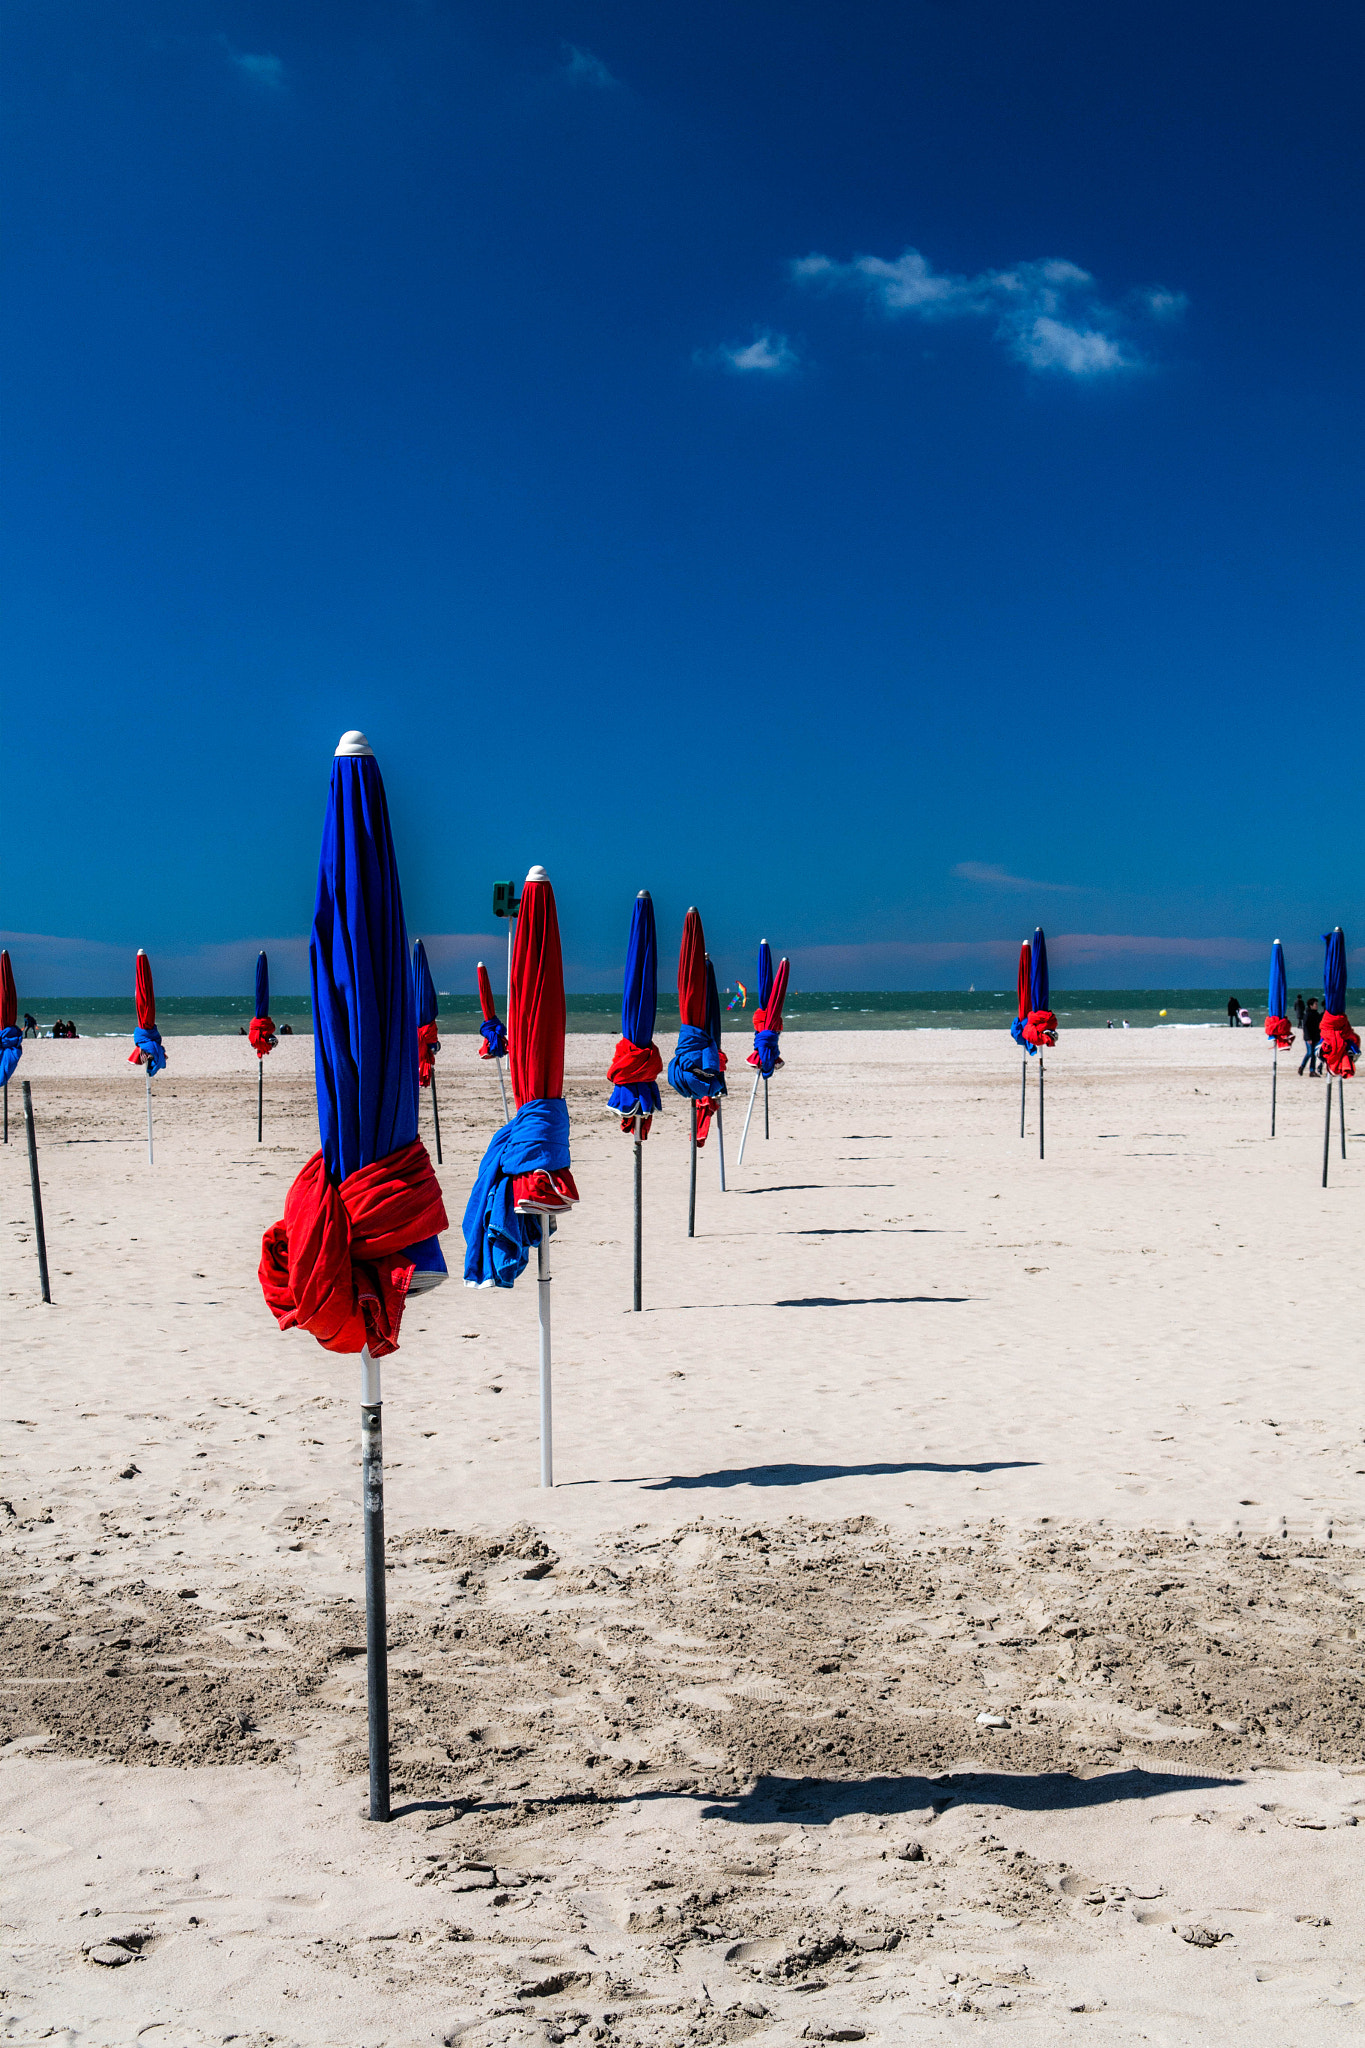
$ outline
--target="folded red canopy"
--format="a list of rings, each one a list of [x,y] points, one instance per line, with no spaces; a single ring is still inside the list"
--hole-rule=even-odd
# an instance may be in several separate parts
[[[549,879],[527,880],[518,914],[512,961],[508,1032],[511,1078],[517,1103],[563,1096],[564,1046],[566,1019],[561,946],[554,895]]]
[[[152,973],[149,960],[145,952],[139,951],[136,957],[135,978],[135,999],[138,1026],[144,1030],[154,1029],[156,1022],[156,1009]]]
[[[706,949],[702,922],[696,908],[689,908],[686,914],[680,948],[678,975],[678,996],[681,1024],[704,1029],[707,1021]]]

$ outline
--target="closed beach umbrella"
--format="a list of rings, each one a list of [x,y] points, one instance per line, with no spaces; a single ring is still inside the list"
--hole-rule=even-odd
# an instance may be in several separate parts
[[[143,1065],[145,1070],[148,1150],[149,1163],[154,1163],[151,1080],[168,1062],[156,1020],[156,1004],[150,962],[145,952],[139,948],[135,966],[135,1001],[137,1022],[134,1031],[134,1050],[129,1056],[129,1063]]]
[[[569,1116],[563,1097],[565,1009],[561,947],[553,890],[543,866],[530,869],[519,908],[512,958],[508,1042],[516,1115],[496,1133],[483,1158],[464,1216],[466,1285],[511,1287],[525,1269],[532,1244],[537,1247],[541,1417],[541,1484],[553,1485],[549,1223],[579,1200],[571,1169]]]
[[[286,1199],[284,1217],[264,1234],[259,1272],[264,1297],[281,1330],[304,1329],[326,1350],[360,1357],[370,1756],[370,1818],[389,1818],[387,1651],[384,1562],[381,1359],[397,1350],[406,1297],[439,1284],[447,1272],[438,1239],[448,1223],[438,1181],[419,1135],[416,1020],[400,886],[382,777],[365,735],[349,731],[337,747],[324,823],[310,956],[320,1148],[299,1172]]]
[[[22,1054],[23,1037],[18,1027],[17,991],[8,950],[0,950],[0,1079],[3,1083],[3,1143],[8,1144],[8,1084]]]
[[[1273,942],[1268,987],[1268,1000],[1265,1032],[1272,1042],[1272,1088],[1271,1137],[1275,1136],[1276,1126],[1277,1070],[1278,1049],[1289,1050],[1295,1037],[1286,1014],[1287,984],[1282,944],[1278,939]]]
[[[679,1034],[674,1054],[667,1067],[669,1087],[690,1099],[689,1238],[695,1234],[696,1155],[699,1142],[698,1113],[700,1103],[712,1104],[723,1087],[716,1045],[707,1028],[707,961],[702,921],[695,907],[686,912],[680,947],[678,974]]]
[[[1030,961],[1029,1013],[1023,1028],[1024,1043],[1039,1053],[1038,1083],[1039,1109],[1040,1158],[1044,1157],[1045,1114],[1043,1049],[1057,1043],[1057,1020],[1050,1007],[1050,986],[1045,934],[1039,926],[1033,936]]]
[[[753,1015],[754,1035],[753,1049],[747,1057],[747,1063],[755,1069],[754,1083],[741,1137],[738,1158],[741,1166],[760,1079],[763,1085],[765,1102],[764,1137],[769,1137],[769,1107],[768,1084],[773,1073],[784,1064],[779,1055],[782,1003],[785,997],[789,964],[784,956],[774,977],[770,948],[766,939],[760,942],[758,961],[758,997]]]
[[[269,967],[266,952],[262,949],[258,954],[255,971],[254,1013],[248,1031],[249,1041],[258,1056],[258,1142],[262,1142],[263,1128],[263,1059],[278,1042],[270,1011]]]
[[[1017,973],[1017,1013],[1010,1027],[1010,1035],[1022,1052],[1020,1134],[1021,1140],[1025,1135],[1027,1078],[1028,1061],[1036,1049],[1026,1038],[1026,1027],[1032,1007],[1032,950],[1029,940],[1025,939],[1021,944]]]
[[[414,944],[412,962],[414,999],[417,1021],[419,1087],[431,1087],[437,1164],[442,1163],[438,1097],[436,1088],[434,1062],[440,1048],[438,1029],[438,996],[423,944],[419,938]]]
[[[1327,1073],[1326,1127],[1324,1140],[1323,1185],[1327,1186],[1331,1114],[1331,1079],[1337,1077],[1341,1157],[1346,1155],[1344,1079],[1354,1077],[1360,1052],[1360,1040],[1346,1013],[1347,963],[1346,944],[1342,928],[1338,926],[1324,936],[1324,1014],[1321,1025],[1320,1056]]]
[[[648,1137],[653,1115],[662,1106],[657,1078],[664,1063],[653,1038],[657,1005],[657,939],[652,897],[643,889],[635,900],[624,971],[621,1036],[606,1075],[612,1085],[607,1104],[620,1117],[620,1129],[633,1137],[634,1209],[633,1310],[642,1309],[642,1143]]]
[[[727,1091],[724,1076],[728,1061],[722,1045],[722,1011],[714,966],[708,954],[706,961],[706,1029],[713,1046],[720,1079],[713,1087],[709,1097],[697,1101],[697,1144],[703,1145],[713,1117],[716,1122],[719,1183],[722,1192],[726,1190],[722,1100]]]
[[[501,1063],[508,1051],[506,1027],[497,1015],[490,980],[484,963],[477,964],[477,984],[482,1013],[479,1054],[482,1059],[491,1059],[495,1062],[504,1111],[504,1123],[511,1121]],[[510,963],[509,959],[509,987],[510,983]],[[515,918],[512,922],[515,931]]]

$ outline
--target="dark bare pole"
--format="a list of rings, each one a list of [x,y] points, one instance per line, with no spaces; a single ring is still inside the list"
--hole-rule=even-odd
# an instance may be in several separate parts
[[[262,1142],[263,1128],[263,1061],[258,1056],[258,1143]]]
[[[1039,1152],[1040,1160],[1044,1158],[1044,1057],[1040,1049],[1039,1056]]]
[[[1277,1062],[1278,1047],[1273,1051],[1272,1068],[1271,1137],[1275,1137],[1276,1131]]]
[[[385,1565],[382,1422],[378,1364],[362,1353],[362,1482],[366,1610],[367,1683],[370,1801],[369,1819],[386,1823],[390,1818],[390,1758]]]
[[[1338,1118],[1341,1156],[1344,1161],[1346,1157],[1346,1140],[1344,1098],[1344,1079],[1338,1076]]]
[[[770,1136],[769,1115],[768,1080],[766,1074],[763,1078],[764,1106],[764,1135],[766,1141]]]
[[[31,1085],[26,1079],[23,1084],[24,1110],[41,1289],[43,1303],[51,1304],[51,1298],[40,1181],[37,1156],[36,1135],[31,1096]]]
[[[633,1312],[642,1312],[642,1119],[638,1112],[634,1120],[633,1169],[634,1193],[633,1296]]]
[[[1026,1056],[1022,1063],[1021,1074],[1021,1099],[1020,1122],[1020,1136],[1022,1140],[1025,1135],[1026,1102],[1027,1062]]]

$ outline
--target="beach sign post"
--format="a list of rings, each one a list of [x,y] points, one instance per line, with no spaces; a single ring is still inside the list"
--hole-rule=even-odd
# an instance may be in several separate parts
[[[708,966],[702,922],[696,907],[688,907],[680,944],[678,974],[679,1032],[675,1051],[666,1071],[669,1087],[690,1100],[688,1237],[695,1237],[697,1149],[704,1143],[711,1116],[724,1087],[718,1047],[708,1028]]]
[[[168,1063],[160,1032],[156,1026],[156,1005],[150,961],[144,950],[138,949],[135,965],[135,1001],[137,1021],[134,1032],[134,1051],[129,1056],[129,1063],[144,1065],[145,1075],[148,1158],[150,1164],[154,1164],[152,1096],[151,1084],[153,1077]]]
[[[612,1085],[607,1105],[619,1117],[621,1131],[633,1137],[633,1313],[642,1311],[642,1148],[661,1103],[658,1080],[664,1062],[653,1040],[657,1008],[657,938],[654,911],[650,892],[642,889],[635,900],[624,968],[621,1036],[606,1075]]]
[[[789,960],[783,955],[774,976],[771,971],[766,1001],[756,1008],[754,1014],[754,1049],[748,1056],[748,1063],[755,1067],[755,1091],[762,1077],[765,1095],[765,1136],[767,1123],[767,1090],[769,1076],[784,1064],[779,1051],[783,1008],[789,980]],[[739,1163],[742,1164],[749,1126],[754,1106],[754,1092],[751,1097],[739,1148]]]
[[[579,1201],[571,1169],[569,1115],[563,1096],[565,1009],[561,945],[554,894],[544,867],[529,870],[519,907],[511,971],[507,1048],[517,1113],[496,1132],[484,1154],[463,1218],[466,1286],[511,1288],[528,1265],[531,1246],[537,1250],[541,1486],[553,1487],[551,1271],[549,1241],[557,1220]]]
[[[1272,1089],[1270,1123],[1270,1134],[1273,1139],[1276,1134],[1278,1049],[1290,1049],[1295,1038],[1286,1014],[1287,986],[1283,949],[1280,940],[1273,941],[1268,988],[1268,1010],[1264,1028],[1272,1043]]]
[[[1324,937],[1324,1008],[1319,1049],[1325,1073],[1325,1115],[1322,1186],[1328,1186],[1333,1078],[1337,1083],[1341,1158],[1346,1159],[1344,1079],[1354,1077],[1361,1043],[1346,1013],[1347,955],[1344,933],[1339,925]]]
[[[10,1079],[22,1055],[23,1037],[18,1027],[17,991],[8,950],[0,950],[0,1079],[3,1083],[3,1141],[7,1146],[9,1138],[8,1088]]]
[[[480,1026],[481,1043],[479,1049],[479,1058],[494,1060],[502,1099],[504,1125],[511,1120],[503,1074],[502,1061],[507,1054],[508,1047],[506,1027],[497,1016],[490,981],[485,964],[480,961],[477,965],[477,982],[483,1020]]]
[[[437,993],[422,940],[418,938],[413,949],[412,964],[414,999],[417,1021],[419,1086],[431,1088],[437,1166],[443,1164],[434,1060],[440,1049],[437,1020],[439,1007]]]
[[[254,1012],[248,1032],[249,1041],[258,1058],[258,1120],[257,1143],[263,1142],[263,1084],[264,1058],[277,1044],[278,1040],[270,1013],[270,994],[267,952],[260,950],[256,964],[254,991]]]
[[[381,1359],[397,1351],[405,1302],[448,1277],[438,1235],[448,1227],[439,1181],[418,1132],[417,1028],[400,885],[382,776],[364,733],[344,733],[334,756],[309,951],[320,1147],[294,1179],[282,1219],[265,1232],[258,1272],[265,1299],[281,1330],[303,1329],[328,1351],[359,1359],[369,1758],[369,1818],[380,1823],[390,1819],[390,1784]]]

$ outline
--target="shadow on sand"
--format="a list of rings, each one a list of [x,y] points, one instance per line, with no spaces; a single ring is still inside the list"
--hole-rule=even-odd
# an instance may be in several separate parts
[[[699,1475],[677,1475],[661,1480],[647,1481],[619,1479],[610,1483],[643,1485],[646,1490],[677,1490],[742,1486],[795,1486],[832,1479],[917,1474],[982,1474],[1034,1466],[1042,1461],[1016,1460],[971,1463],[885,1462],[850,1465],[789,1463],[726,1469]]]
[[[1130,1769],[1081,1778],[1065,1773],[954,1772],[940,1776],[880,1777],[857,1781],[760,1777],[748,1791],[705,1807],[702,1816],[746,1824],[798,1820],[807,1825],[823,1825],[851,1815],[938,1814],[954,1806],[1004,1806],[1019,1811],[1052,1811],[1083,1808],[1233,1787],[1243,1782],[1240,1778]]]

